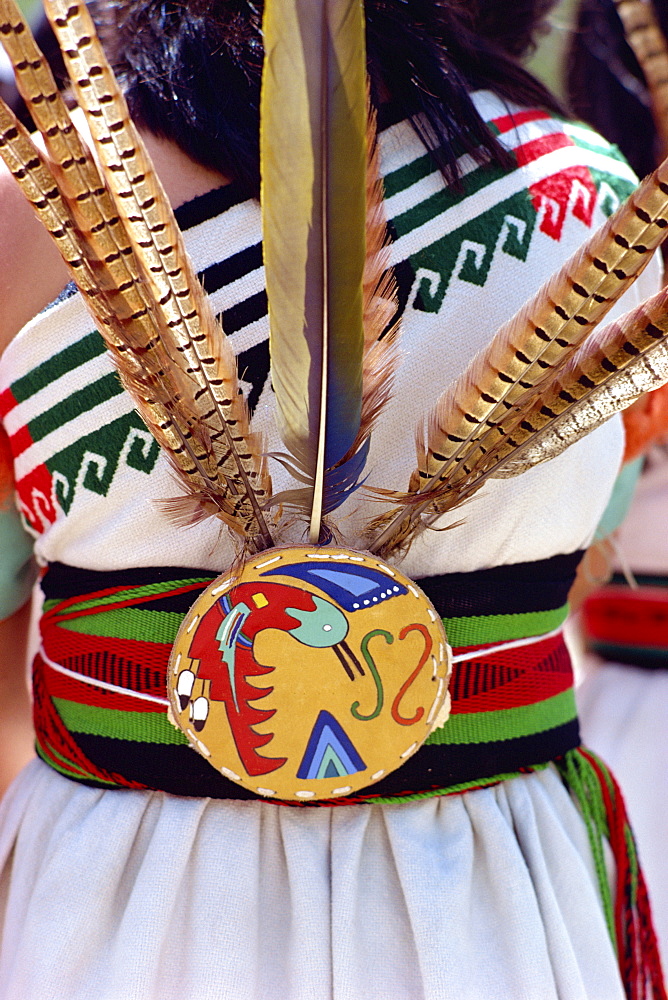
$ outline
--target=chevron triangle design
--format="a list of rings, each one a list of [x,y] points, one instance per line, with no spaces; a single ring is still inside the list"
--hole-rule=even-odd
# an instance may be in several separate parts
[[[297,774],[298,778],[303,780],[338,777],[343,777],[364,770],[366,766],[350,739],[335,718],[328,712],[323,710],[319,714],[310,736],[306,750]]]

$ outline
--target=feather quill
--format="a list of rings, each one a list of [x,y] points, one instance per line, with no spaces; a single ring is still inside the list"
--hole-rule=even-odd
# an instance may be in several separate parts
[[[639,396],[668,382],[668,288],[663,290],[616,321],[594,331],[585,343],[559,368],[547,374],[539,392],[533,393],[525,404],[520,403],[483,436],[443,487],[439,498],[432,501],[437,514],[452,510],[467,500],[490,478],[511,478],[560,454],[568,447],[595,429],[617,412],[631,405]]]
[[[547,373],[537,391],[528,392],[526,401],[521,400],[468,449],[462,461],[430,494],[430,504],[420,523],[423,528],[443,514],[457,509],[474,495],[489,478],[508,478],[519,475],[538,464],[556,457],[572,444],[590,433],[617,412],[629,406],[643,394],[668,383],[668,288],[663,290],[616,321],[596,331],[561,365]],[[420,504],[420,494],[415,494],[408,502]],[[408,535],[398,538],[404,546]]]
[[[214,344],[226,342],[209,309],[201,308],[204,295],[182,247],[173,214],[140,143],[122,116],[124,105],[86,13],[79,5],[52,3],[50,12],[69,43],[69,61],[76,71],[79,92],[98,86],[101,90],[87,108],[96,122],[99,145],[127,151],[122,170],[104,170],[108,177],[123,173],[126,182],[109,191],[78,137],[20,13],[9,0],[2,0],[0,35],[5,39],[52,160],[47,162],[6,108],[0,109],[1,152],[40,218],[50,231],[84,296],[116,361],[122,379],[151,430],[166,449],[190,496],[181,505],[195,510],[194,518],[213,512],[257,547],[272,543],[261,508],[269,488],[265,463],[250,432],[236,392],[234,360],[230,349],[221,363]],[[166,242],[158,244],[164,260],[156,267],[156,243],[175,234],[181,265],[172,269]],[[153,257],[146,255],[147,221],[141,212],[150,213]],[[140,193],[143,209],[127,172],[140,184],[147,183]],[[229,407],[222,405],[226,390],[234,397]],[[176,316],[175,300],[182,315]]]
[[[266,0],[264,15],[265,60],[261,110],[261,165],[264,254],[269,307],[273,387],[276,394],[279,429],[296,476],[307,483],[311,494],[309,536],[313,544],[321,538],[323,516],[337,507],[358,484],[366,456],[366,443],[359,443],[362,408],[364,341],[363,318],[363,284],[366,253],[365,248],[367,147],[366,80],[363,9],[359,0]]]
[[[514,419],[503,422],[493,432],[500,442],[490,447],[484,461],[495,477],[515,476],[541,462],[551,459],[607,420],[616,412],[629,406],[643,393],[654,390],[668,381],[668,290],[663,290],[618,320],[596,331],[545,386],[530,406],[519,409]]]
[[[405,545],[420,527],[419,514],[429,510],[431,498],[440,495],[442,485],[456,474],[457,467],[489,428],[542,383],[546,371],[565,362],[648,264],[654,250],[662,242],[668,222],[668,159],[644,182],[617,211],[495,336],[487,348],[476,357],[456,383],[439,398],[429,417],[425,431],[418,431],[418,467],[411,477],[408,496],[401,506],[373,520],[369,548],[387,554],[398,544]]]

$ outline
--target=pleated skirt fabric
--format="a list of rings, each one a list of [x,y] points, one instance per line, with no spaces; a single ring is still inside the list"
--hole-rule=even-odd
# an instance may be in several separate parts
[[[1,1000],[549,1000],[623,1000],[624,995],[603,914],[584,824],[554,768],[465,794],[402,804],[311,808],[175,797],[161,793],[99,790],[71,783],[36,759],[17,778],[0,809],[0,898],[4,929],[0,968]]]

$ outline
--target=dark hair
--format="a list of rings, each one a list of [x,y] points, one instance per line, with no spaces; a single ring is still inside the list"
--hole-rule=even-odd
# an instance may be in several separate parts
[[[546,20],[548,14],[555,5],[555,0],[513,0],[509,3],[502,0],[472,0],[475,10],[475,23],[477,32],[510,56],[521,58],[535,51],[537,35],[547,31]]]
[[[655,130],[648,93],[641,70],[632,51],[626,42],[623,28],[613,0],[581,0],[567,58],[567,76],[569,105],[576,115],[596,128],[610,141],[618,145],[638,175],[642,177],[654,169],[658,161]],[[654,7],[665,34],[668,29],[668,5],[655,3]]]
[[[260,85],[263,55],[261,35],[262,1],[254,0],[98,0],[90,5],[126,93],[132,115],[142,127],[175,141],[190,157],[238,181],[249,195],[259,194],[258,122]],[[457,179],[457,157],[468,151],[478,162],[493,161],[509,166],[512,160],[478,115],[469,95],[471,89],[487,87],[509,100],[560,111],[558,101],[520,65],[497,32],[489,12],[490,0],[366,0],[368,62],[373,103],[378,106],[387,96],[400,115],[409,118],[449,182]],[[528,46],[534,27],[552,0],[504,0],[504,9],[522,8],[524,28],[522,49]]]

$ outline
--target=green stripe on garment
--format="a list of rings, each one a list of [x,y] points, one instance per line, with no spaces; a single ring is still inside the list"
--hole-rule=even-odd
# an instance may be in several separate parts
[[[103,597],[98,597],[67,605],[63,610],[63,614],[99,607],[127,600],[139,599],[145,596],[157,596],[164,593],[171,592],[182,587],[199,583],[207,584],[211,582],[211,577],[197,577],[150,584],[134,587],[118,591]],[[51,601],[52,606],[59,603],[59,601]],[[46,601],[43,608],[47,608]]]
[[[573,688],[569,689],[537,703],[505,709],[473,713],[453,713],[444,725],[429,736],[426,743],[434,745],[490,743],[532,735],[552,729],[565,724],[576,717],[576,708]]]
[[[384,179],[384,191],[386,199],[400,193],[431,174],[436,173],[437,169],[434,160],[430,154],[425,154],[386,175]]]
[[[93,382],[89,385],[72,393],[60,402],[28,422],[28,427],[32,439],[35,443],[54,431],[97,406],[122,393],[123,389],[116,372],[111,372]]]
[[[596,137],[592,135],[590,142],[584,135],[588,130],[584,127],[571,129],[568,122],[563,122],[564,131],[572,141],[577,148],[584,149],[592,152],[601,154],[610,159],[619,161],[624,167],[628,167],[627,161],[617,147],[596,141]]]
[[[392,223],[398,237],[404,236],[423,225],[433,221],[447,210],[459,204],[462,198],[462,192],[456,193],[447,187],[431,195],[392,217]],[[483,191],[492,181],[505,179],[509,176],[502,168],[486,165],[484,169],[478,168],[465,175],[462,182],[464,196],[468,198]],[[491,205],[481,196],[479,211],[475,212],[474,219],[479,219],[489,211],[498,211],[499,207],[518,193],[510,186],[508,196]],[[461,227],[456,227],[453,232],[457,231]]]
[[[66,728],[72,732],[139,742],[161,744],[187,744],[188,740],[184,733],[174,728],[168,719],[166,710],[155,712],[126,711],[85,705],[61,698],[53,698],[54,704]]]
[[[59,622],[58,627],[77,633],[103,637],[168,644],[173,644],[185,615],[177,612],[162,612],[139,608],[127,607]]]
[[[105,353],[106,348],[98,332],[94,331],[41,364],[24,376],[16,380],[11,386],[11,390],[14,397],[19,403],[24,401],[62,376],[65,375],[95,357]]]
[[[567,603],[558,608],[545,611],[451,618],[443,619],[449,644],[456,648],[491,643],[502,642],[536,636],[550,632],[562,625],[568,614],[569,608]]]

